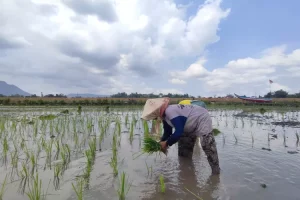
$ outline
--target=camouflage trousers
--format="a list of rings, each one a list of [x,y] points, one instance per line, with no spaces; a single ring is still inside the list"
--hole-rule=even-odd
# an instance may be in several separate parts
[[[200,139],[201,144],[202,148],[206,155],[213,174],[219,174],[220,172],[219,162],[215,139],[213,134],[211,131],[211,133],[201,136]],[[187,157],[192,157],[195,143],[196,143],[197,137],[196,135],[190,134],[183,134],[179,141],[178,142],[178,156]]]

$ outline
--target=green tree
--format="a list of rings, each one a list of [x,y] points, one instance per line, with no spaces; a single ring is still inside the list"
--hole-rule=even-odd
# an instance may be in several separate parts
[[[288,92],[285,91],[281,89],[282,90],[275,91],[274,96],[276,98],[286,98],[288,96]]]

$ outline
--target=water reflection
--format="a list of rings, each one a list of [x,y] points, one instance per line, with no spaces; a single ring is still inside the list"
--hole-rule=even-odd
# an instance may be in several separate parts
[[[204,166],[202,162],[208,162],[204,157],[205,153],[202,151],[201,146],[197,140],[194,150],[193,159],[181,157],[178,157],[179,169],[178,177],[179,183],[179,187],[184,191],[185,195],[182,199],[199,199],[192,194],[193,193],[204,200],[216,199],[216,197],[212,196],[218,190],[220,181],[220,175],[211,175],[211,171],[209,165],[207,164],[204,170],[200,168]]]
[[[220,175],[211,175],[210,167],[204,155],[205,155],[198,142],[195,146],[194,150],[193,159],[189,158],[181,157],[177,156],[177,149],[173,151],[170,156],[172,160],[167,159],[158,170],[161,171],[157,174],[162,173],[165,178],[166,188],[166,193],[162,194],[159,190],[159,188],[151,194],[151,197],[143,198],[144,199],[154,199],[165,200],[174,199],[179,200],[183,199],[194,200],[200,199],[197,196],[203,199],[208,200],[218,199],[219,195]]]

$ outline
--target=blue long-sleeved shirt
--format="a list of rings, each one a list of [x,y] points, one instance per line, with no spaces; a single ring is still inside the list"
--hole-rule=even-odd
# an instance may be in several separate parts
[[[212,124],[211,119],[207,110],[203,108],[198,106],[188,105],[169,105],[166,110],[163,117],[164,118],[163,123],[164,133],[160,141],[167,141],[167,146],[171,146],[179,140],[183,133],[191,134],[195,134],[199,136],[203,134],[206,134],[212,131]],[[173,127],[175,130],[172,135],[172,131]]]

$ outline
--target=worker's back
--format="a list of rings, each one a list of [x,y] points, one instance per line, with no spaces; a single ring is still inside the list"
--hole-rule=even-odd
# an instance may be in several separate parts
[[[186,117],[187,119],[184,129],[185,134],[186,133],[191,133],[196,132],[199,137],[202,134],[206,134],[212,131],[212,124],[211,119],[207,110],[204,108],[200,106],[188,105],[169,105],[166,110],[165,113],[166,114],[165,119],[168,124],[173,127],[174,127],[172,123],[171,124],[171,119],[172,119],[179,116]]]

